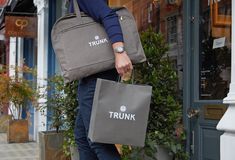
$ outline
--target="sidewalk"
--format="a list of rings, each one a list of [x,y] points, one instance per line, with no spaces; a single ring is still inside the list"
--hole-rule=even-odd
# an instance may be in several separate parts
[[[26,143],[14,143],[8,144],[6,138],[6,134],[2,133],[0,133],[0,160],[39,160],[38,155],[38,144],[34,142]]]

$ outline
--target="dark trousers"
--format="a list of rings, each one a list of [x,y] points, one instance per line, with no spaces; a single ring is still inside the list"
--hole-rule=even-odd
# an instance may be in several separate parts
[[[78,90],[79,110],[78,114],[76,118],[75,135],[75,140],[78,146],[80,160],[120,160],[120,156],[115,146],[116,145],[111,144],[93,143],[89,140],[88,136],[88,132],[91,114],[93,100],[96,83],[97,78],[100,78],[112,80],[116,80],[118,79],[118,75],[115,70],[110,70],[105,72],[104,72],[94,75],[88,77],[81,80],[79,84]],[[105,123],[104,126],[105,128]]]

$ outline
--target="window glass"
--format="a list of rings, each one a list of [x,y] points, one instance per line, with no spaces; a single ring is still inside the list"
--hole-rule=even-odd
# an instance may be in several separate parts
[[[155,29],[157,25],[157,21],[156,17],[157,9],[154,4],[153,1],[154,0],[135,0],[137,1],[129,0],[109,0],[109,6],[114,8],[117,7],[125,7],[134,15],[137,25],[138,29],[141,31],[145,30],[150,26]]]
[[[168,17],[167,20],[167,39],[168,43],[176,43],[177,41],[177,17],[175,16],[170,16],[172,17]]]
[[[200,15],[199,47],[199,71],[199,98],[202,100],[211,100],[222,99],[227,96],[229,89],[231,70],[231,0],[207,1],[201,0]]]

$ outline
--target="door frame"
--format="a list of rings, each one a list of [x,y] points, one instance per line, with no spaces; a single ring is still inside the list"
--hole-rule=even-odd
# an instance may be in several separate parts
[[[184,84],[183,89],[183,116],[184,124],[186,131],[186,150],[190,155],[190,160],[196,157],[202,159],[201,155],[196,153],[203,153],[200,149],[195,151],[196,154],[192,154],[191,145],[193,140],[192,131],[195,131],[195,134],[200,134],[200,128],[195,129],[194,127],[197,125],[195,121],[189,119],[187,115],[188,110],[192,107],[197,109],[197,106],[208,104],[221,104],[224,100],[199,100],[199,91],[200,93],[199,86],[199,63],[200,57],[198,53],[200,52],[200,45],[199,41],[200,37],[200,33],[198,33],[200,30],[200,0],[196,1],[184,0],[183,3],[183,14],[184,12],[183,31],[184,37],[183,42],[184,46],[183,47],[184,56],[183,73],[183,80]],[[202,139],[199,139],[199,137],[195,137],[194,146],[202,144]],[[209,121],[210,126],[216,126],[217,122]],[[195,125],[192,125],[193,122]]]
[[[191,67],[191,59],[190,55],[192,46],[192,38],[191,34],[192,28],[191,29],[192,23],[192,14],[191,5],[192,1],[188,0],[184,0],[183,3],[183,16],[184,14],[183,21],[183,46],[183,50],[184,54],[183,59],[183,80],[184,84],[183,89],[183,120],[186,132],[186,152],[190,154],[191,156],[190,144],[191,146],[191,139],[190,122],[188,121],[187,112],[190,107],[191,103],[191,90],[190,86],[191,82],[191,77],[189,73],[190,73]]]

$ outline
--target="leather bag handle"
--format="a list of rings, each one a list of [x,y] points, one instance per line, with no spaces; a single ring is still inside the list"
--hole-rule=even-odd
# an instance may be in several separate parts
[[[79,8],[79,6],[77,0],[73,0],[73,5],[75,13],[79,23],[82,23],[82,19],[81,12]]]

